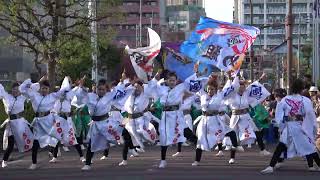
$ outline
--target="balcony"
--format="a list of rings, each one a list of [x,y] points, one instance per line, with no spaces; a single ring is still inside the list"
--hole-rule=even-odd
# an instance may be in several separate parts
[[[281,9],[283,8],[279,9],[274,9],[269,7],[268,11],[267,9],[267,14],[286,14],[286,9],[285,8]]]
[[[268,39],[267,41],[267,45],[275,45],[276,46],[281,44],[281,42],[282,44],[284,40],[280,39]]]
[[[252,4],[263,4],[264,2],[264,0],[252,0]],[[243,0],[243,3],[248,4],[250,3],[250,0]]]
[[[307,8],[293,8],[292,11],[294,14],[305,13],[307,13]]]
[[[121,5],[122,12],[125,13],[135,12],[139,13],[140,9],[140,6],[132,5],[133,6],[124,5],[122,7]],[[159,7],[155,6],[149,6],[143,5],[142,8],[142,13],[149,13],[153,12],[155,13],[159,13],[160,11]]]
[[[101,24],[119,24],[126,25],[126,24],[130,25],[135,24],[133,25],[138,24],[139,24],[140,20],[139,17],[126,17],[121,21],[116,20],[113,22],[111,22],[103,20],[98,23]],[[141,22],[143,23],[141,24],[150,24],[150,18],[147,18],[143,17]],[[158,25],[160,24],[160,18],[153,18],[152,23]]]
[[[264,14],[264,9],[254,9],[253,12],[255,14]],[[251,14],[250,8],[249,10],[248,8],[244,10],[244,14]]]
[[[287,0],[267,0],[267,3],[282,3],[282,4],[287,2],[285,1]]]
[[[264,32],[266,32],[266,34],[285,34],[285,29],[268,29]]]
[[[253,24],[264,24],[264,20],[262,19],[256,20],[258,19],[254,19],[253,22]],[[251,24],[251,22],[249,18],[247,19],[245,19],[244,23],[247,24]]]

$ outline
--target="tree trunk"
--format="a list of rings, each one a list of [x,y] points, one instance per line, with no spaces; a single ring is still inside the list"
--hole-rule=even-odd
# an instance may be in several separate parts
[[[55,73],[56,65],[56,61],[54,60],[50,60],[48,63],[48,79],[50,83],[50,90],[53,91],[56,85],[56,71]]]

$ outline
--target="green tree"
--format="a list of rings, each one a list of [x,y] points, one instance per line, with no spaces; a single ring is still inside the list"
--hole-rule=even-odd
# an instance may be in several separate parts
[[[313,47],[312,49],[312,45],[313,44],[309,43],[303,46],[301,50],[303,59],[301,60],[301,64],[304,69],[304,70],[300,72],[304,72],[304,74],[309,74],[313,73],[311,71],[310,63],[310,59],[312,55]]]
[[[65,76],[69,76],[74,80],[85,75],[90,79],[91,73],[92,62],[91,57],[91,47],[90,42],[86,41],[71,41],[66,44],[65,48],[62,50],[60,55],[61,57],[58,62],[58,70],[57,70],[60,80]],[[98,66],[101,71],[111,70],[120,63],[122,56],[122,51],[109,43],[106,43],[111,40],[107,40],[107,42],[101,42],[102,38],[98,38],[101,40],[98,43]],[[108,33],[111,34],[113,33]]]
[[[56,66],[59,58],[66,59],[59,55],[65,50],[64,48],[71,46],[70,42],[81,41],[75,45],[78,47],[82,47],[90,41],[90,33],[88,33],[88,28],[91,23],[103,20],[104,23],[116,21],[119,17],[118,5],[122,2],[119,0],[115,0],[99,1],[99,5],[97,6],[99,10],[96,16],[88,16],[89,11],[88,6],[88,0],[2,0],[0,3],[0,27],[8,32],[11,36],[9,40],[13,43],[17,45],[25,48],[34,55],[34,61],[36,65],[40,63],[46,63],[48,66],[48,77],[51,83],[55,85],[56,77]]]

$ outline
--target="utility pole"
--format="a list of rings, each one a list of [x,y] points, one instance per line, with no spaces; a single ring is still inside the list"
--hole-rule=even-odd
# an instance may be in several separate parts
[[[299,17],[298,32],[298,45],[297,60],[298,58],[297,65],[297,78],[301,77],[300,76],[300,54],[301,46],[300,48],[301,44],[301,13],[299,13]]]
[[[93,63],[92,68],[92,80],[97,83],[98,79],[98,64],[97,55],[98,51],[97,46],[97,25],[95,20],[96,18],[96,8],[97,8],[96,4],[96,0],[90,0],[88,4],[89,13],[88,16],[93,19],[95,19],[91,22],[90,26],[91,38],[91,45],[93,48],[91,55]]]
[[[291,87],[290,89],[292,78],[292,28],[293,24],[292,17],[292,0],[288,0],[288,8],[286,24],[287,28],[286,28],[287,46],[287,89],[289,95],[291,92]]]
[[[276,73],[277,71],[276,76],[276,87],[279,88],[280,88],[280,79],[281,75],[280,72],[281,74],[280,67],[280,58],[279,60],[277,56],[276,61]]]
[[[150,27],[152,30],[153,26],[153,9],[152,11],[152,15],[150,19]]]
[[[139,32],[139,46],[142,46],[142,0],[140,0],[140,9],[139,10],[140,14],[139,27],[140,27]]]
[[[254,68],[253,70],[254,66],[253,68],[254,55],[253,44],[250,48],[250,78],[252,83],[254,80]],[[253,25],[253,7],[252,0],[250,0],[250,24]]]

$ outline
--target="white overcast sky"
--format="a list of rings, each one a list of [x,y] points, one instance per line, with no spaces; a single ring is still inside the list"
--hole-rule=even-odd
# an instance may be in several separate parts
[[[233,18],[233,6],[234,0],[205,0],[205,9],[207,17],[213,18],[214,19],[223,21],[228,22],[232,22]]]

